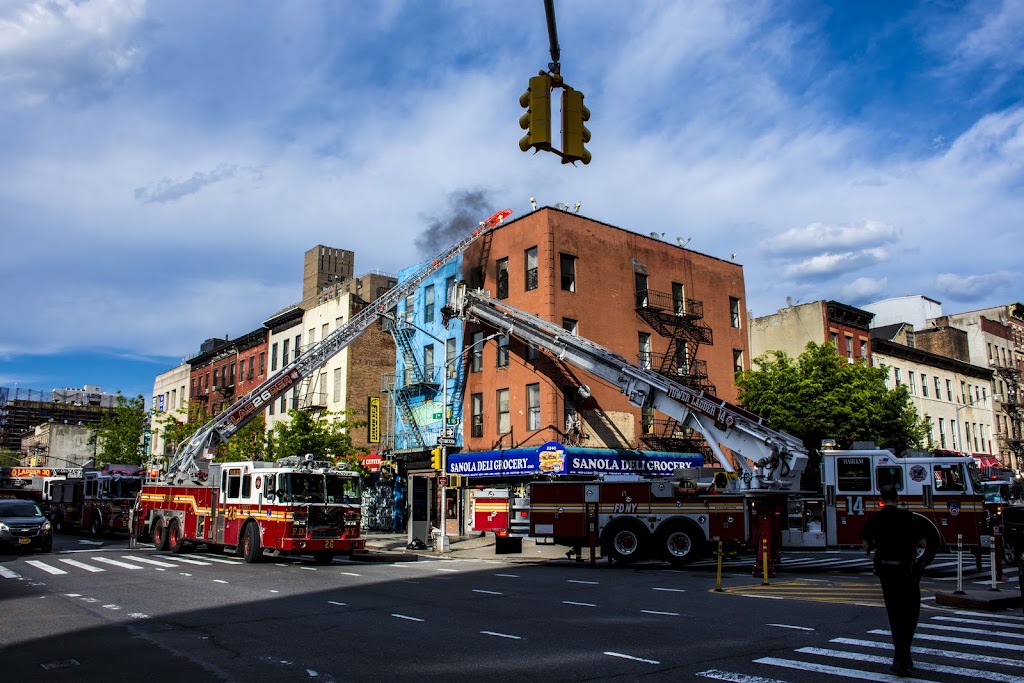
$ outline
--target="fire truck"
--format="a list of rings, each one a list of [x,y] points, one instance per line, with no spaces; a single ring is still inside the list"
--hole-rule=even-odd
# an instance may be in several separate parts
[[[107,464],[100,468],[86,468],[80,477],[54,481],[50,486],[49,516],[55,531],[84,530],[98,536],[129,529],[129,516],[143,481],[142,468],[132,465]]]
[[[38,503],[45,514],[48,510],[50,503],[50,492],[53,482],[82,476],[82,468],[19,467],[0,467],[0,498],[17,498],[30,499]]]
[[[331,563],[335,554],[363,550],[365,543],[359,536],[361,516],[360,478],[308,453],[301,460],[295,455],[272,464],[261,462],[213,463],[215,445],[224,442],[277,398],[313,374],[363,333],[381,315],[393,309],[431,275],[458,256],[480,236],[500,223],[513,212],[505,208],[479,224],[480,228],[452,246],[355,315],[351,319],[214,418],[177,449],[163,477],[149,478],[143,486],[136,502],[133,537],[151,540],[158,549],[181,553],[200,543],[226,549],[252,563],[265,555],[308,554],[319,564]]]
[[[865,516],[879,508],[879,488],[888,483],[898,487],[902,503],[927,520],[929,557],[943,546],[955,546],[960,539],[967,547],[979,547],[984,514],[983,497],[979,492],[977,469],[971,458],[917,454],[898,457],[886,450],[822,451],[824,496],[799,491],[800,479],[808,460],[807,449],[797,437],[767,427],[759,416],[703,391],[695,390],[633,364],[608,349],[479,291],[460,286],[444,314],[467,320],[474,320],[514,337],[619,388],[633,406],[650,406],[704,437],[718,464],[713,467],[681,467],[667,477],[633,474],[607,475],[602,479],[568,481],[548,472],[549,481],[532,481],[525,499],[506,498],[529,512],[504,516],[521,525],[528,514],[529,535],[576,548],[597,546],[611,561],[626,564],[645,558],[662,559],[679,566],[695,560],[715,542],[758,550],[755,571],[772,570],[783,544],[822,547],[858,546]],[[493,514],[490,523],[503,518]]]

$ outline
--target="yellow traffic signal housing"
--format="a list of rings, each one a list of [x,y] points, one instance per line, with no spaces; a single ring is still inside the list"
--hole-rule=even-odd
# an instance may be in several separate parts
[[[436,447],[431,450],[431,466],[434,470],[441,471],[443,467],[442,458],[442,452],[440,447]]]
[[[584,104],[584,94],[565,85],[562,95],[562,163],[572,163],[579,160],[585,165],[590,163],[592,155],[583,145],[591,140],[591,133],[583,124],[590,119],[590,111]]]
[[[552,86],[552,77],[541,71],[538,76],[532,77],[529,82],[529,88],[520,98],[520,105],[528,110],[519,120],[520,126],[528,132],[520,141],[519,145],[522,151],[526,152],[532,148],[536,150],[551,150],[551,121],[550,94]]]

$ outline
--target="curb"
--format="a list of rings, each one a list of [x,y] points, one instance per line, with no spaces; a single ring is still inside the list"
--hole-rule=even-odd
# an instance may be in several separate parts
[[[959,595],[952,591],[934,591],[936,604],[945,606],[969,608],[993,612],[1021,606],[1023,598],[1009,591],[977,591],[971,590]]]
[[[419,559],[418,555],[411,553],[407,553],[384,551],[364,551],[360,552],[353,552],[349,557],[350,561],[371,563],[374,562],[415,562]]]

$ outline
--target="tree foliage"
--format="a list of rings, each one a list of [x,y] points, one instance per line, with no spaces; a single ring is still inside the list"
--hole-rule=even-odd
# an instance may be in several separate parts
[[[802,440],[810,453],[816,453],[823,439],[835,439],[839,447],[846,448],[856,441],[871,441],[898,454],[909,448],[921,446],[929,428],[928,423],[919,418],[905,386],[887,389],[885,385],[886,369],[881,367],[872,367],[861,361],[850,363],[838,354],[834,345],[810,342],[795,361],[784,352],[772,351],[755,359],[754,364],[758,368],[739,373],[736,378],[741,405],[764,418],[771,428],[789,433]],[[812,457],[807,469],[810,478],[805,478],[805,487],[816,487],[817,458]]]
[[[145,458],[143,437],[146,429],[147,421],[144,398],[141,394],[133,398],[127,398],[118,393],[116,397],[117,404],[113,412],[103,415],[95,433],[90,441],[96,445],[96,466],[108,463],[142,465]]]
[[[358,455],[364,451],[353,447],[349,429],[364,426],[364,422],[346,419],[352,411],[328,412],[324,413],[325,420],[315,420],[310,413],[293,409],[289,411],[290,423],[279,422],[274,425],[274,432],[270,448],[275,457],[284,457],[292,455],[302,456],[308,453],[313,454],[318,459],[327,459],[345,463],[353,470],[359,472],[364,476],[369,474]]]
[[[267,441],[265,417],[261,412],[242,427],[226,442],[217,445],[215,462],[235,461],[264,460],[267,455]],[[181,444],[186,442],[211,420],[200,404],[190,402],[173,413],[154,413],[153,421],[157,424],[157,428],[170,452],[175,452]]]

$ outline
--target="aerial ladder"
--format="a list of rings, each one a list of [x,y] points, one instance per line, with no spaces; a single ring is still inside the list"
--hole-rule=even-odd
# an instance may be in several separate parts
[[[513,213],[511,209],[503,209],[479,224],[479,228],[425,264],[408,279],[386,292],[340,327],[304,352],[290,364],[236,401],[195,433],[189,440],[178,447],[165,475],[166,484],[179,484],[197,480],[200,470],[196,461],[204,455],[209,454],[216,445],[225,441],[258,414],[275,399],[294,387],[322,367],[334,356],[353,342],[382,315],[391,310],[441,267],[456,258],[480,236],[498,225]]]
[[[760,417],[709,393],[680,384],[653,371],[638,367],[607,348],[569,332],[558,325],[493,298],[481,290],[471,290],[462,284],[454,289],[452,299],[442,314],[466,320],[476,320],[520,340],[619,388],[631,404],[638,407],[649,406],[703,436],[722,469],[730,474],[731,488],[742,491],[794,491],[799,488],[800,476],[807,463],[808,455],[802,442],[792,435],[769,428]]]

